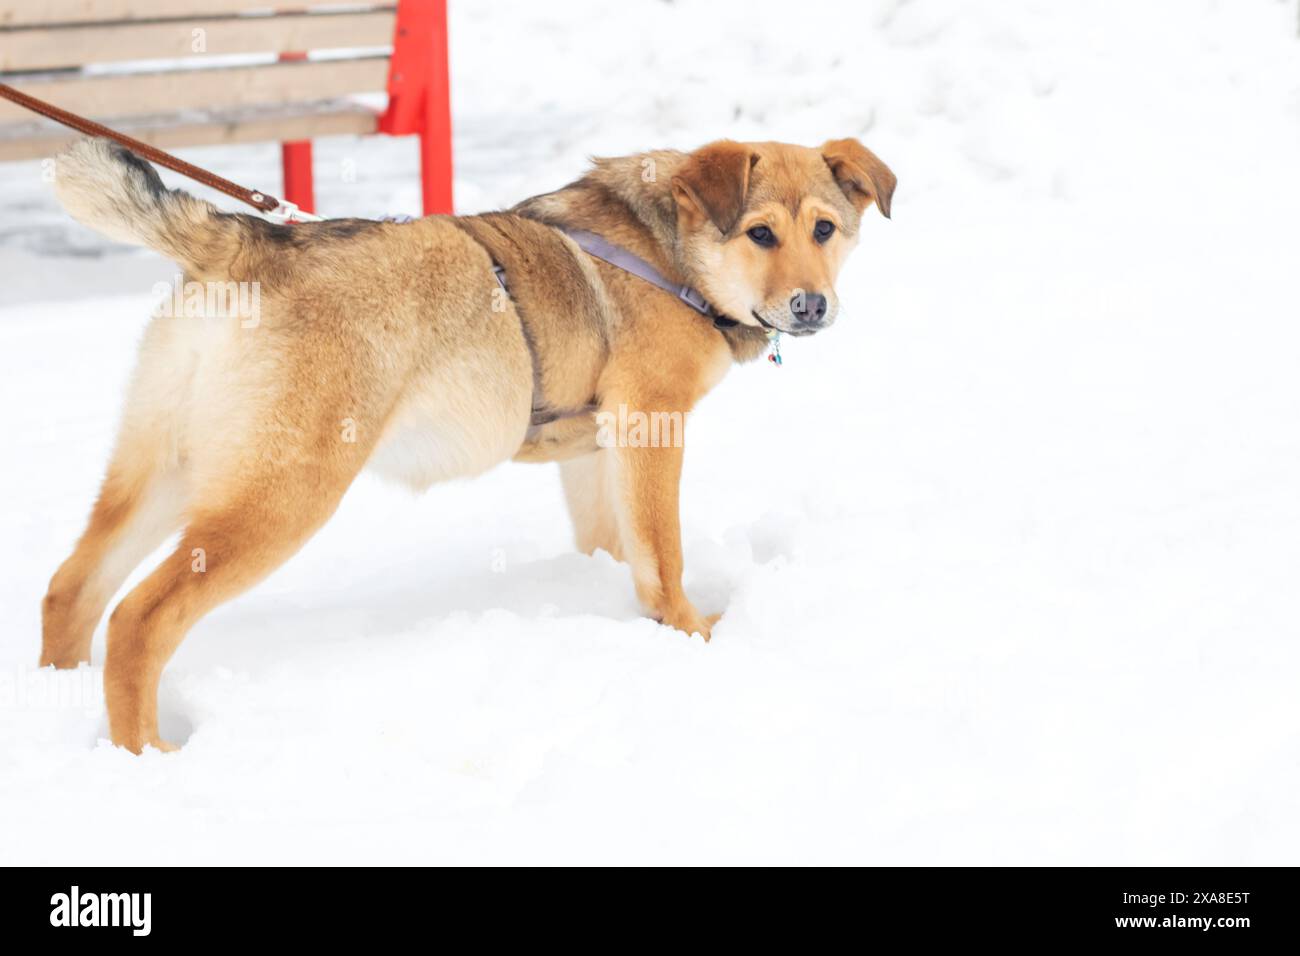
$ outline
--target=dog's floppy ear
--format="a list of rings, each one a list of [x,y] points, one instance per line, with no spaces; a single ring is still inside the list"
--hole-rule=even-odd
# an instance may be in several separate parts
[[[758,157],[747,145],[729,140],[722,140],[707,145],[691,153],[671,181],[672,192],[681,214],[698,219],[708,218],[724,235],[732,229],[743,211],[752,168]]]
[[[827,141],[820,150],[838,185],[860,213],[874,200],[880,211],[886,218],[890,218],[890,203],[897,179],[894,174],[880,159],[857,140],[852,138]]]

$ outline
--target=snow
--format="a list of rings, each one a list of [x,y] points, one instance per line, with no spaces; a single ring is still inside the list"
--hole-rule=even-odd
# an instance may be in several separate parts
[[[830,333],[784,346],[785,365],[734,369],[690,420],[683,506],[688,591],[704,612],[724,612],[708,646],[641,618],[624,566],[574,553],[554,466],[511,466],[416,497],[363,476],[329,525],[270,580],[201,621],[162,681],[163,733],[184,749],[135,757],[108,745],[99,678],[102,626],[89,672],[38,671],[39,597],[80,530],[98,482],[153,283],[171,277],[171,264],[115,246],[67,221],[33,163],[5,166],[0,181],[0,402],[5,421],[0,500],[0,862],[47,864],[421,862],[526,863],[1283,864],[1300,852],[1300,694],[1300,430],[1295,224],[1300,213],[1300,53],[1294,2],[1101,2],[621,3],[451,4],[459,203],[467,211],[499,206],[570,181],[586,157],[728,137],[806,142],[857,134],[898,172],[892,222],[873,217],[837,288],[846,311]],[[319,143],[318,196],[326,213],[372,215],[417,211],[414,142],[337,139]],[[235,180],[277,188],[274,145],[184,151]]]

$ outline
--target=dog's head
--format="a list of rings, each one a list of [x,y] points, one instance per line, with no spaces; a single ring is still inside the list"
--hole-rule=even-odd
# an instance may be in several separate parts
[[[829,141],[817,149],[777,143],[713,142],[686,156],[670,182],[677,212],[678,252],[695,285],[720,312],[743,323],[798,335],[809,335],[834,323],[839,307],[833,283],[849,251],[857,244],[861,213],[872,203],[888,218],[896,178],[886,165],[854,138]]]

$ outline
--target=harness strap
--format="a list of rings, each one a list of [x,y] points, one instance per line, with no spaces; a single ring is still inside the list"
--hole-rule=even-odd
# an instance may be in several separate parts
[[[546,402],[541,385],[540,364],[536,348],[523,313],[517,312],[525,344],[528,349],[533,366],[534,382],[532,404],[529,423],[529,434],[533,434],[540,427],[565,418],[575,417],[594,412],[598,406],[590,404],[575,409],[565,410],[552,409]],[[506,269],[493,258],[492,263],[493,276],[501,289],[507,296],[511,295],[506,278]]]

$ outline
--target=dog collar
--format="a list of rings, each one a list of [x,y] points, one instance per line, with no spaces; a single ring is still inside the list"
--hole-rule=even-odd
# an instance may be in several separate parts
[[[724,330],[734,328],[741,323],[720,313],[695,289],[687,285],[672,282],[648,262],[631,252],[610,242],[600,235],[585,230],[563,229],[565,233],[589,254],[634,275],[674,295],[701,314],[710,318],[717,329]],[[770,348],[768,359],[778,367],[782,364],[779,341],[780,332],[770,328],[767,332]]]
[[[634,275],[672,294],[700,313],[710,317],[719,329],[738,326],[738,321],[716,312],[700,293],[692,287],[671,282],[649,263],[627,250],[609,242],[597,234],[582,230],[564,230],[564,232],[589,254]],[[508,291],[506,281],[505,270],[500,264],[493,262],[494,277],[502,289]]]
[[[699,291],[688,285],[672,282],[648,262],[630,251],[610,242],[600,235],[585,230],[563,229],[565,233],[581,248],[590,255],[636,276],[673,295],[703,315],[711,317],[719,328],[730,328],[737,324],[736,320],[719,315]]]

